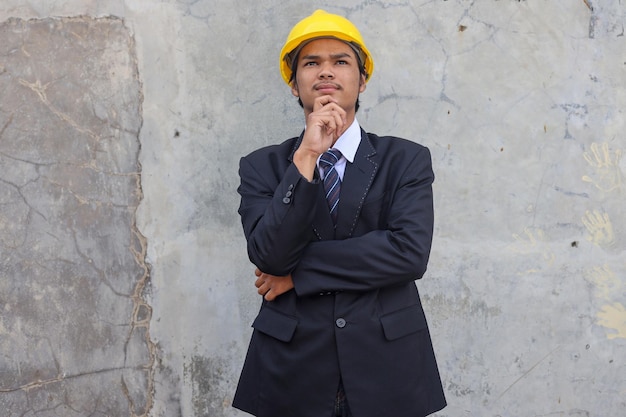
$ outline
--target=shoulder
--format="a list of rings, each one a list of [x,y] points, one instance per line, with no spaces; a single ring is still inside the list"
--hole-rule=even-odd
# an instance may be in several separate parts
[[[383,155],[390,154],[392,155],[397,154],[404,154],[412,159],[419,154],[430,157],[430,150],[425,146],[417,142],[403,138],[392,136],[380,136],[374,133],[368,132],[365,134],[376,152]]]
[[[425,146],[419,143],[406,139],[393,136],[381,136],[371,133],[365,133],[363,139],[367,141],[371,147],[369,159],[380,167],[381,170],[391,176],[398,175],[410,177],[430,178],[431,183],[434,178],[431,155],[429,149]]]
[[[250,162],[270,162],[281,160],[290,160],[299,137],[293,137],[279,144],[274,144],[258,148],[242,158],[247,160]]]

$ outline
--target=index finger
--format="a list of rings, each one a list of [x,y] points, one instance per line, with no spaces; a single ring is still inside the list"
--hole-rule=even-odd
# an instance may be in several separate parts
[[[326,105],[330,103],[337,103],[336,99],[329,95],[325,95],[319,97],[315,99],[313,109],[313,111],[317,111],[321,109]]]

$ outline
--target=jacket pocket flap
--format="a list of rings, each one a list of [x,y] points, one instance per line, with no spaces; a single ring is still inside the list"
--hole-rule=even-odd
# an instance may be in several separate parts
[[[283,314],[270,308],[265,307],[261,309],[258,315],[251,326],[257,330],[284,342],[289,342],[292,338],[298,323],[297,319]]]
[[[421,330],[427,327],[426,319],[421,307],[418,303],[414,305],[385,315],[380,318],[384,333],[387,340],[391,341]]]

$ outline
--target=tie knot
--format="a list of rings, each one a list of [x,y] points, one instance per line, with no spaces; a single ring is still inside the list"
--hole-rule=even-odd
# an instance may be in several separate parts
[[[326,165],[323,167],[330,167],[334,166],[341,157],[342,155],[340,151],[332,148],[322,154],[320,158],[320,162],[324,164]]]

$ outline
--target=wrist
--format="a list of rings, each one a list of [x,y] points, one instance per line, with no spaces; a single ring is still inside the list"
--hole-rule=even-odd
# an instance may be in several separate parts
[[[320,155],[312,151],[299,148],[294,154],[293,162],[300,173],[302,175],[309,181],[312,181],[314,176],[314,172],[317,166],[317,160]]]

